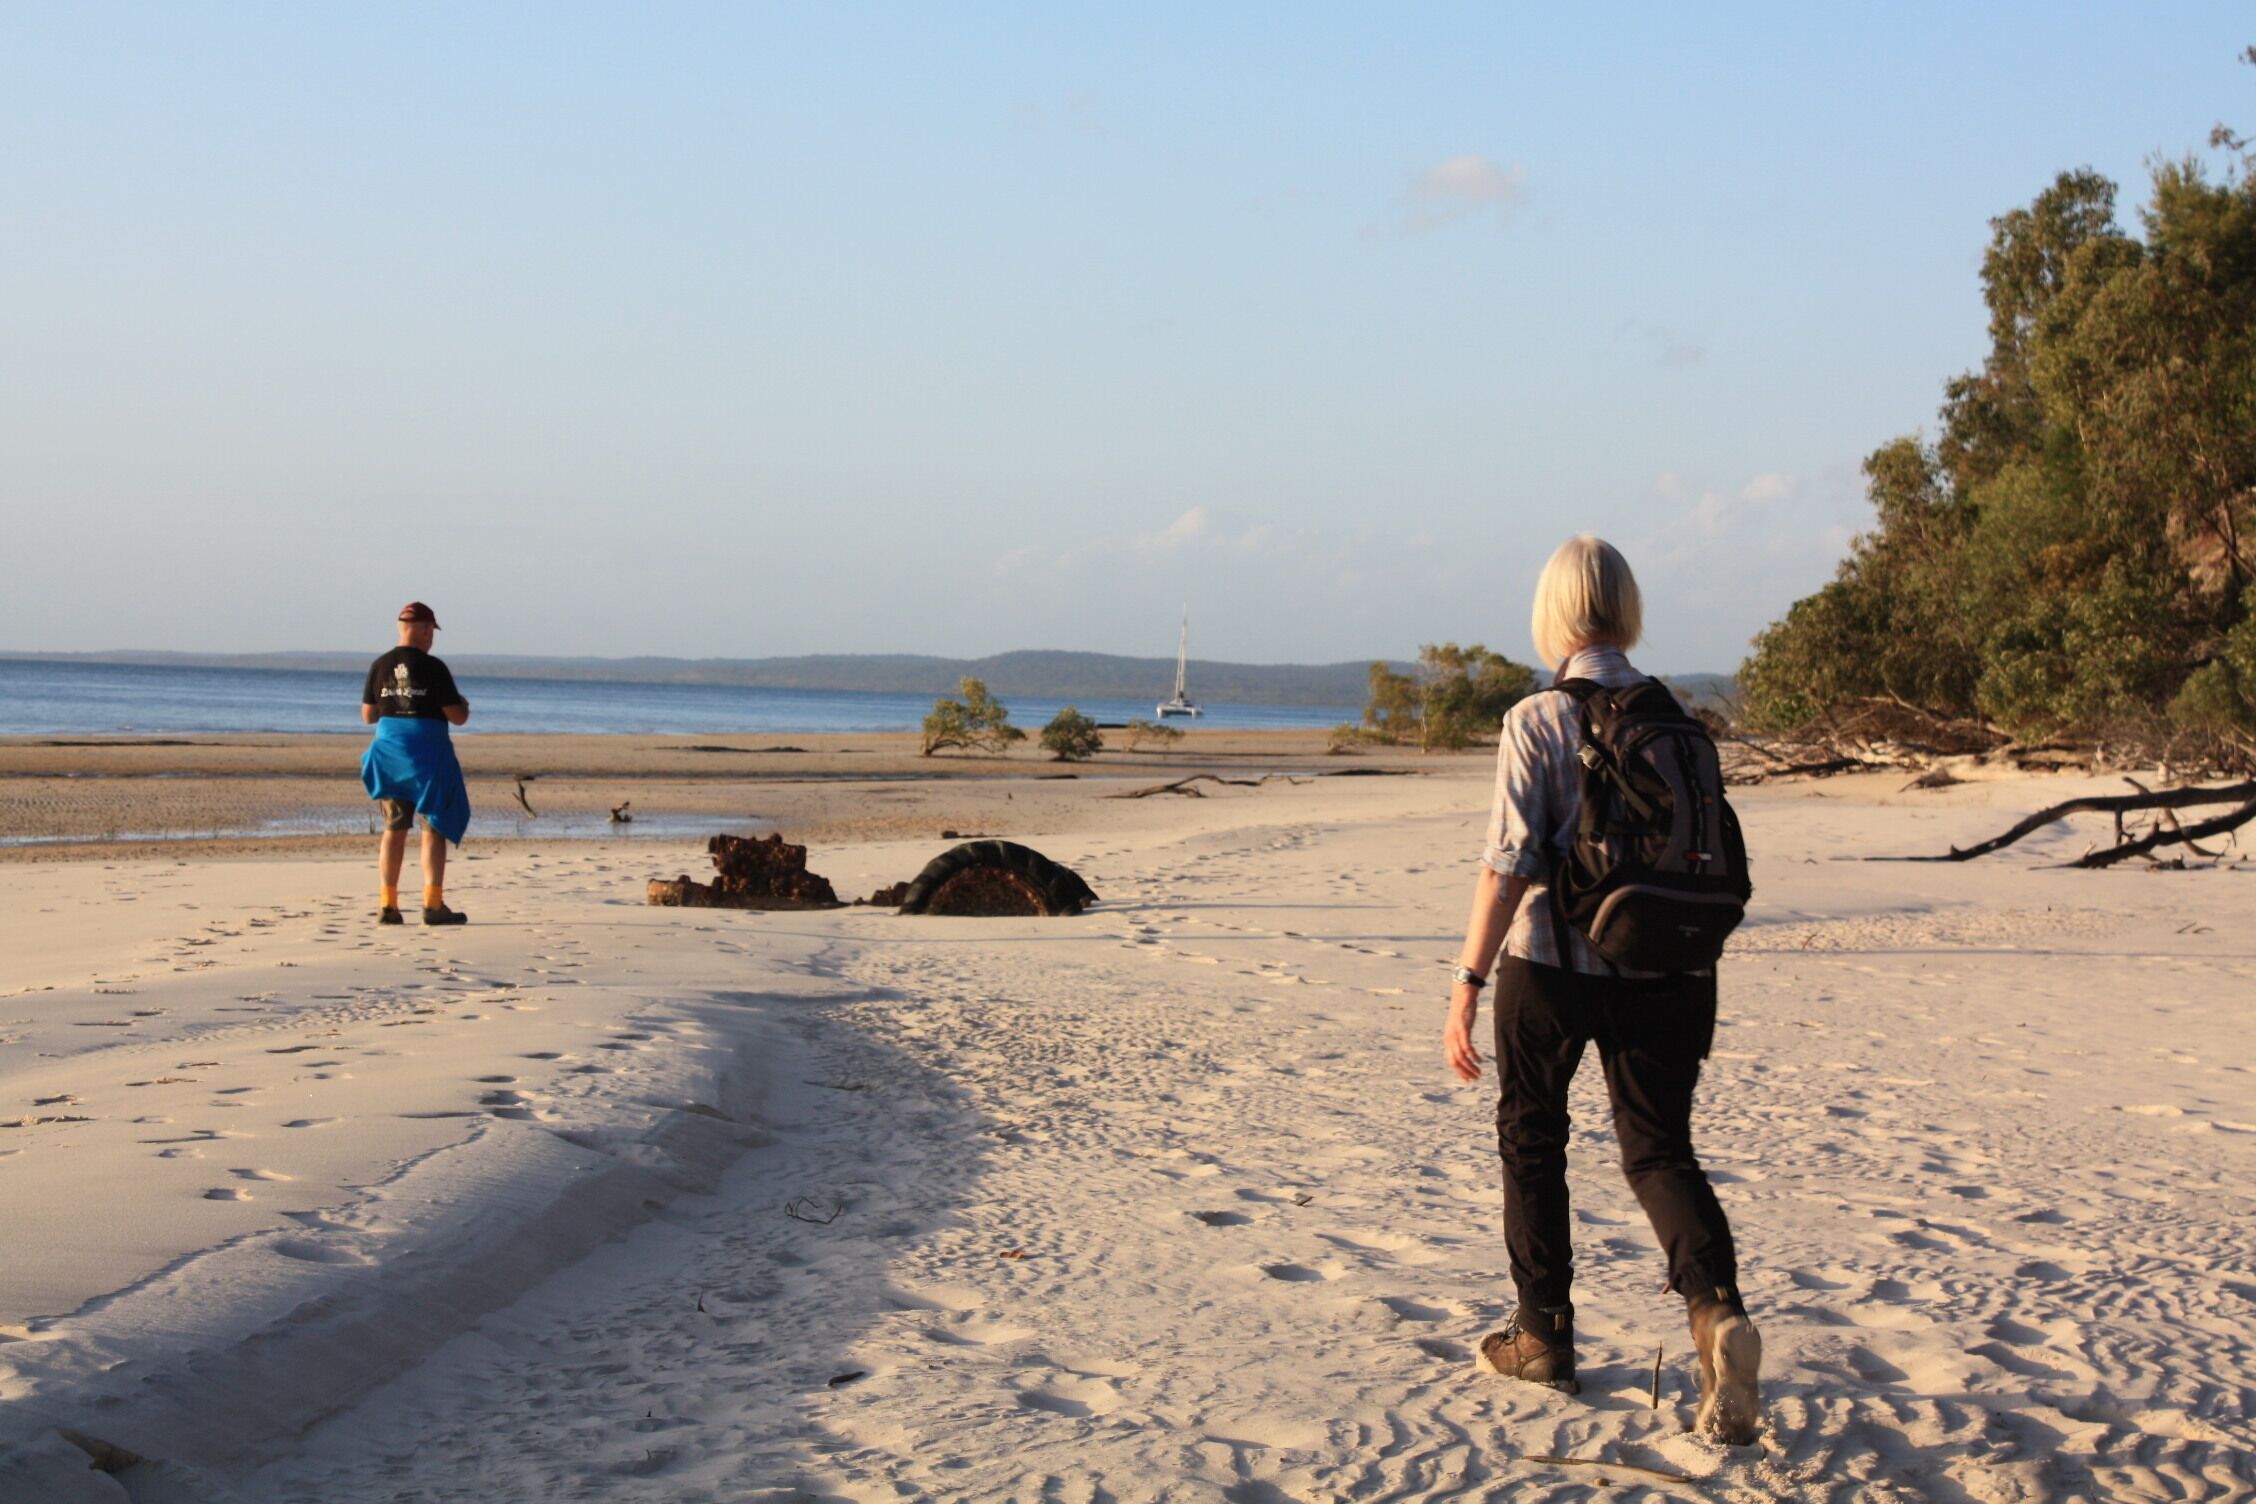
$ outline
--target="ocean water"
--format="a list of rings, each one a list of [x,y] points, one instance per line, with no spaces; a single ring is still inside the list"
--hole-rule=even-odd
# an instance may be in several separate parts
[[[360,732],[361,675],[331,671],[124,665],[0,659],[0,735],[155,735],[226,732]],[[933,703],[932,696],[658,683],[462,677],[459,685],[474,709],[469,731],[621,733],[695,735],[900,731],[916,730]],[[1357,718],[1360,708],[1208,705],[1203,719],[1173,724],[1217,729],[1322,728]],[[1159,694],[1140,702],[1084,698],[1074,702],[1082,713],[1104,723],[1153,718]],[[1067,701],[1005,696],[1012,721],[1034,734]]]

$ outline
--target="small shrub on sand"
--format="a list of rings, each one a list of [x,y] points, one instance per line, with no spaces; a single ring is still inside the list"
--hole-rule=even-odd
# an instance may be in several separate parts
[[[1103,738],[1096,722],[1069,705],[1060,711],[1044,728],[1040,737],[1040,746],[1054,754],[1055,761],[1083,761],[1104,747]]]
[[[1145,742],[1155,743],[1163,749],[1171,747],[1182,740],[1184,734],[1181,728],[1143,719],[1133,719],[1125,724],[1125,749],[1133,753]]]
[[[959,682],[959,697],[941,697],[924,720],[921,754],[928,757],[950,748],[998,752],[1015,742],[1025,740],[1025,731],[1009,724],[1007,709],[992,698],[982,680],[968,676]]]

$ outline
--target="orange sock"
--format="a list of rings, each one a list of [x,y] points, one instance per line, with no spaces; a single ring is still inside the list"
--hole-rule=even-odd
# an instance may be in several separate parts
[[[381,886],[380,907],[387,909],[396,909],[398,905],[398,889],[396,885]]]
[[[432,909],[443,907],[443,886],[438,884],[426,884],[423,891],[423,903],[425,908]]]

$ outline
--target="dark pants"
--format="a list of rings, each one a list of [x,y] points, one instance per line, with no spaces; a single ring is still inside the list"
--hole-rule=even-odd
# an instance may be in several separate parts
[[[1501,1086],[1497,1115],[1510,1268],[1523,1306],[1554,1307],[1570,1301],[1572,1261],[1566,1154],[1569,1137],[1568,1089],[1588,1043],[1596,1041],[1610,1097],[1623,1168],[1665,1251],[1672,1287],[1689,1296],[1725,1291],[1736,1304],[1736,1262],[1731,1230],[1691,1147],[1690,1114],[1701,1063],[1711,1047],[1716,1015],[1715,979],[1685,976],[1646,980],[1591,976],[1504,956],[1495,973],[1496,1056]]]

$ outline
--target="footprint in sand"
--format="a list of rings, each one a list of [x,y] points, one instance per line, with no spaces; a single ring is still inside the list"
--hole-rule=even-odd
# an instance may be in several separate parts
[[[203,1199],[214,1201],[248,1201],[252,1198],[249,1192],[238,1188],[225,1187],[205,1190]]]
[[[335,1117],[295,1118],[280,1125],[287,1129],[301,1129],[322,1127],[340,1120]]]
[[[1447,1255],[1428,1246],[1426,1240],[1382,1231],[1362,1231],[1355,1238],[1320,1233],[1322,1240],[1345,1253],[1357,1256],[1366,1261],[1391,1261],[1408,1265],[1428,1264],[1444,1259]]]
[[[966,1317],[952,1324],[927,1328],[923,1334],[929,1339],[948,1346],[983,1347],[1010,1343],[1033,1336],[1035,1332],[1030,1328]]]
[[[1108,1381],[1095,1380],[1054,1383],[1048,1387],[1025,1390],[1016,1393],[1017,1404],[1028,1410],[1078,1419],[1106,1414],[1120,1404],[1118,1393]]]

